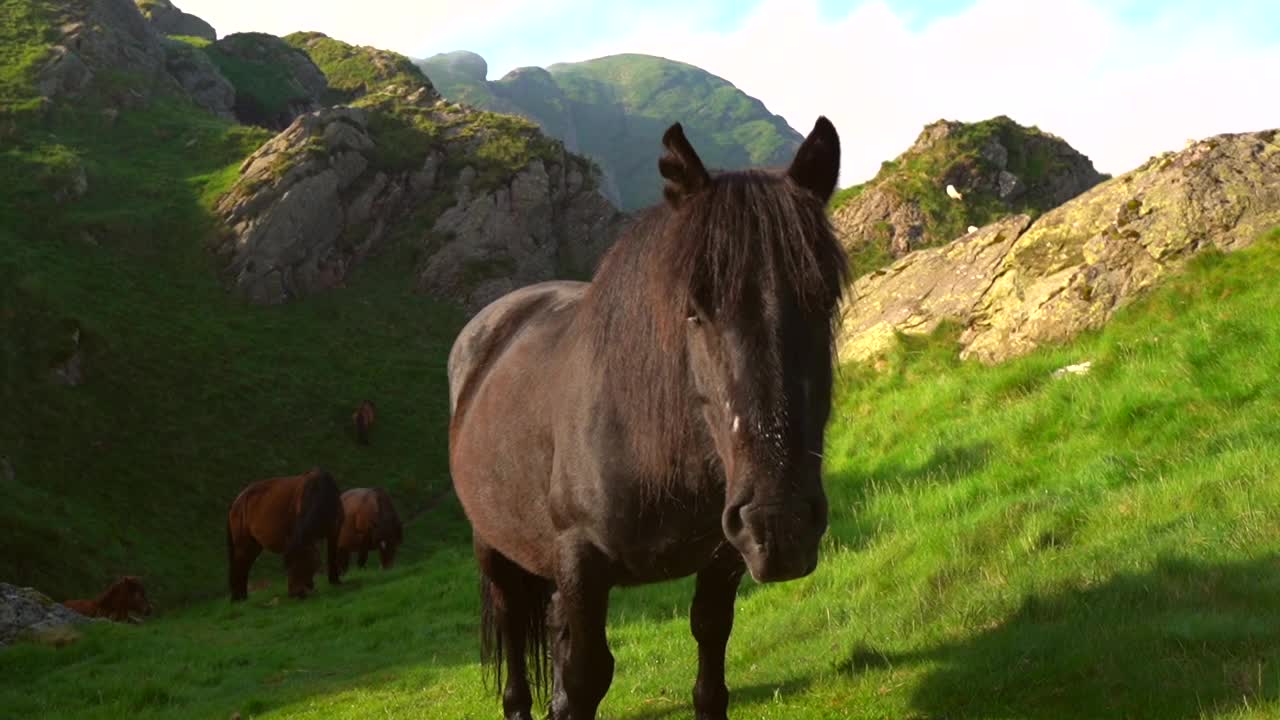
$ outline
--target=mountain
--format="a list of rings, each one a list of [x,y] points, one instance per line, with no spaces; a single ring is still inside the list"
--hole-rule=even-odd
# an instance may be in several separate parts
[[[1086,330],[1099,328],[1117,311],[1165,277],[1180,270],[1192,256],[1208,251],[1231,252],[1248,246],[1280,222],[1280,131],[1218,135],[1192,144],[1184,150],[1155,157],[1137,169],[1099,185],[1063,205],[1034,219],[1030,214],[1012,215],[940,247],[911,252],[887,267],[859,278],[851,290],[838,343],[842,360],[871,359],[891,349],[900,334],[929,334],[945,322],[959,325],[961,355],[995,363],[1028,353],[1040,345],[1063,342]]]
[[[969,226],[982,226],[1012,214],[1027,213],[1033,217],[1064,203],[1104,179],[1088,159],[1059,138],[1033,127],[1023,127],[1004,115],[972,124],[941,120],[926,126],[912,146],[896,159],[883,163],[876,177],[866,183],[843,190],[832,200],[833,224],[851,254],[856,275],[865,274],[913,250],[940,245],[966,234]],[[945,188],[951,184],[962,198],[950,197]]]
[[[660,199],[660,184],[653,179],[661,135],[670,124],[679,121],[709,167],[732,169],[758,165],[778,165],[788,162],[804,138],[781,118],[727,81],[691,65],[648,55],[623,54],[586,61],[516,69],[497,81],[486,81],[487,64],[481,56],[463,51],[438,55],[418,62],[445,98],[497,112],[519,114],[536,122],[546,133],[563,141],[568,149],[591,157],[603,171],[607,191],[626,211],[648,206]]]

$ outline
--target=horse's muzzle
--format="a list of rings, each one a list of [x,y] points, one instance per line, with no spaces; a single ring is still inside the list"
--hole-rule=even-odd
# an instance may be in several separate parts
[[[741,554],[752,577],[758,582],[777,582],[801,578],[813,572],[817,568],[819,541],[826,528],[826,502],[814,503],[798,500],[785,503],[764,505],[751,504],[732,506],[725,511],[723,522],[726,536]]]

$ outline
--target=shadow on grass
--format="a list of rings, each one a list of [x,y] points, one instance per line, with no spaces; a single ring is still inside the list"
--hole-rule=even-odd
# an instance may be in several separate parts
[[[854,648],[841,664],[842,671],[899,670],[929,662],[912,695],[912,706],[927,717],[1017,718],[1200,718],[1280,701],[1280,559],[1273,558],[1221,565],[1166,558],[1149,572],[1119,575],[1097,585],[1026,598],[1019,610],[998,624],[966,640],[918,652],[882,652],[865,646]]]
[[[735,707],[744,706],[804,693],[813,685],[813,678],[805,676],[792,678],[784,681],[760,683],[738,688],[729,686],[730,700],[729,710],[732,716]],[[658,720],[662,718],[675,717],[693,717],[692,690],[695,678],[692,676],[688,678],[689,701],[681,704],[652,709],[642,710],[637,713],[621,716],[627,720]]]

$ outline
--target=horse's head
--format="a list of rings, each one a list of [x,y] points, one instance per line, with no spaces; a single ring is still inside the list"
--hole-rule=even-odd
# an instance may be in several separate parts
[[[827,526],[827,502],[821,482],[823,436],[830,409],[832,386],[832,328],[848,265],[826,217],[826,205],[837,184],[840,142],[832,123],[821,117],[784,173],[733,172],[710,176],[677,124],[666,132],[660,170],[667,182],[665,196],[674,213],[670,231],[685,237],[668,245],[677,256],[667,266],[685,268],[687,289],[684,341],[693,390],[726,476],[726,500],[721,521],[725,535],[743,556],[753,577],[762,582],[800,578],[816,569],[819,541]]]
[[[138,613],[149,617],[153,611],[153,607],[146,594],[145,589],[139,577],[133,576],[124,576],[113,586],[110,592],[110,597],[115,608],[130,613]]]

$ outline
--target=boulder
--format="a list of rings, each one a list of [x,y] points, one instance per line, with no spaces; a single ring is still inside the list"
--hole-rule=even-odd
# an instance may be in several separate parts
[[[1102,184],[1032,222],[1025,216],[1006,219],[942,247],[910,253],[890,266],[856,281],[844,310],[838,345],[841,361],[868,359],[890,347],[896,333],[927,333],[945,319],[961,324],[961,355],[992,363],[1022,355],[1044,344],[1066,341],[1083,331],[1101,326],[1114,312],[1200,252],[1212,247],[1227,252],[1248,246],[1265,231],[1280,224],[1280,146],[1275,129],[1263,132],[1220,135],[1191,144],[1184,150],[1155,157],[1136,170]]]
[[[66,632],[70,626],[91,621],[32,588],[0,583],[0,647],[21,639],[28,639],[59,644],[75,639],[75,634]]]
[[[217,40],[217,34],[210,24],[198,17],[182,11],[167,0],[135,0],[137,7],[156,31],[162,35],[187,36],[201,38],[212,42]]]

